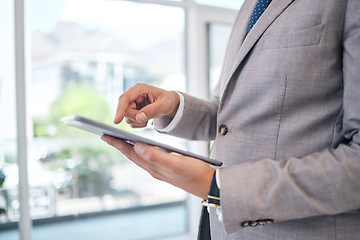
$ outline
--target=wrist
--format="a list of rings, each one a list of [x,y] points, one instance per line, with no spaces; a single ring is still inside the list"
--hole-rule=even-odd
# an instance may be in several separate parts
[[[173,119],[177,112],[180,104],[180,97],[178,93],[174,91],[170,91],[171,97],[173,105],[172,110],[168,115],[167,113],[167,117],[171,118],[172,119]]]

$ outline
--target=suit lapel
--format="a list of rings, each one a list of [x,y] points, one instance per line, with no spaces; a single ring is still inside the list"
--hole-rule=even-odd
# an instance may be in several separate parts
[[[254,8],[257,0],[248,0],[243,3],[243,4],[240,10],[239,11],[237,18],[234,24],[232,33],[232,37],[231,37],[228,45],[231,46],[231,52],[229,58],[230,62],[234,60],[238,52],[239,52],[245,37],[248,24],[250,20],[251,15]]]
[[[231,81],[230,80],[238,67],[255,44],[263,34],[266,30],[274,21],[294,0],[273,0],[266,11],[262,15],[247,36],[245,37],[249,20],[250,20],[251,14],[255,6],[257,1],[255,0],[245,6],[245,4],[250,1],[245,1],[244,5],[244,9],[251,13],[244,14],[240,12],[239,16],[241,16],[245,19],[237,26],[242,36],[243,42],[238,50],[235,60],[227,78],[227,81]]]

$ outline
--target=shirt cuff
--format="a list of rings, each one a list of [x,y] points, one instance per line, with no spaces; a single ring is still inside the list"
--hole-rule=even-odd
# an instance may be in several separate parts
[[[157,131],[164,133],[168,133],[172,131],[177,125],[180,121],[181,117],[183,116],[184,108],[184,96],[179,92],[177,92],[180,98],[180,101],[178,109],[173,119],[171,119],[167,117],[163,117],[159,119],[154,119],[154,126]]]
[[[217,168],[216,173],[216,179],[218,188],[220,189],[221,185],[220,180],[219,171]]]

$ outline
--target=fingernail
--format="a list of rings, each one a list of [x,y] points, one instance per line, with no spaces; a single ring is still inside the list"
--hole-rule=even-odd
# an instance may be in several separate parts
[[[116,110],[115,116],[113,122],[116,123],[117,116],[118,114],[118,110]]]
[[[102,140],[105,142],[107,142],[107,140],[106,136],[102,135],[101,137],[101,141]]]
[[[146,146],[143,144],[140,143],[135,145],[136,151],[139,155],[144,155],[146,150]]]
[[[147,117],[145,113],[143,112],[139,112],[138,115],[138,120],[142,121],[143,122],[147,120]]]

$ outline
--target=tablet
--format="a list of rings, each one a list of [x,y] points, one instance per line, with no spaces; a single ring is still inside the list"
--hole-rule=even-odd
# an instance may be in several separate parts
[[[158,147],[167,152],[172,152],[177,153],[182,155],[196,158],[201,160],[209,164],[216,166],[221,166],[222,162],[212,159],[196,154],[173,147],[159,142],[154,141],[150,139],[142,137],[138,135],[134,134],[97,122],[93,120],[82,117],[77,115],[72,115],[74,116],[65,117],[61,119],[62,123],[85,131],[99,135],[107,135],[118,138],[127,142],[133,144],[137,142],[141,142],[153,146]]]

